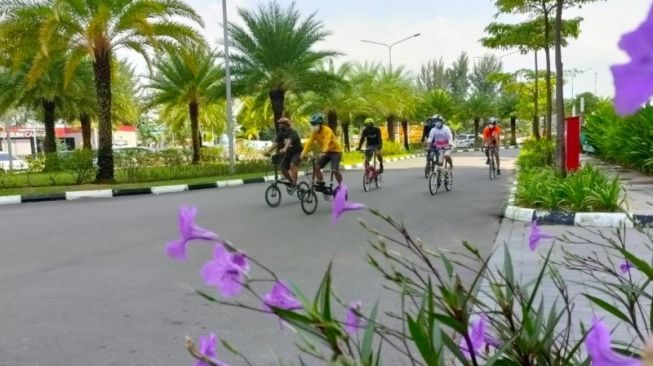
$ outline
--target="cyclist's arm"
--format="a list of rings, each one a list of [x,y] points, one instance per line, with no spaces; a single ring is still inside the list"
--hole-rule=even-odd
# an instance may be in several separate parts
[[[362,147],[364,141],[367,137],[367,131],[365,128],[362,132],[359,143],[358,147],[359,151]]]
[[[453,135],[451,130],[447,125],[447,138],[449,142],[449,145],[452,145],[453,143]]]
[[[338,141],[337,137],[333,131],[334,130],[329,129],[326,137],[322,142],[322,148],[321,153],[325,153],[329,152],[329,147],[331,143],[331,141]]]
[[[378,149],[382,149],[383,143],[383,139],[382,135],[381,130],[380,128],[377,128],[378,131],[379,141]]]
[[[428,137],[427,134],[427,128],[429,128],[425,125],[423,129],[423,133],[421,139],[420,143],[421,142],[422,144],[427,137]]]
[[[427,141],[429,145],[432,145],[435,137],[435,129],[431,129],[431,130],[429,134],[428,139]]]
[[[304,146],[303,150],[301,154],[301,158],[304,158],[310,149],[313,142],[315,138],[315,133],[311,133],[309,137],[309,138]]]

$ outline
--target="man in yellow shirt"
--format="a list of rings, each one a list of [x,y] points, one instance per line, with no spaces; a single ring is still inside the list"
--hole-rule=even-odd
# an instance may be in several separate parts
[[[318,113],[311,116],[310,123],[312,127],[313,131],[303,149],[301,154],[301,158],[305,157],[314,142],[319,144],[321,153],[319,157],[315,162],[313,169],[316,182],[316,184],[324,185],[322,170],[329,162],[336,179],[340,186],[342,178],[339,168],[343,150],[339,141],[334,133],[329,127],[324,125],[324,116]]]

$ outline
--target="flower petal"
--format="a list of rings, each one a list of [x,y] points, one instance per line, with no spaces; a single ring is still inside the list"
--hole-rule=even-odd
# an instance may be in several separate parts
[[[186,249],[187,245],[187,241],[180,239],[176,239],[178,240],[173,240],[167,243],[165,250],[166,254],[171,258],[182,261],[187,259]]]
[[[629,55],[633,61],[638,61],[650,58],[653,54],[653,6],[652,6],[646,19],[633,31],[623,35],[619,43],[619,47]]]
[[[343,182],[339,187],[338,191],[335,196],[333,201],[332,210],[332,222],[334,226],[337,223],[341,217],[345,212],[350,211],[358,210],[366,208],[365,204],[360,203],[350,202],[347,201],[348,189],[346,185]]]
[[[586,336],[585,343],[587,350],[593,365],[600,366],[642,366],[642,362],[638,359],[621,355],[611,349],[611,335],[609,329],[602,321],[597,318],[594,318],[592,327]]]
[[[301,303],[296,299],[294,295],[283,282],[277,281],[271,290],[271,291],[263,296],[263,302],[266,309],[271,310],[271,308],[278,308],[288,310],[292,310],[301,309]]]
[[[622,115],[632,114],[641,108],[643,104],[647,102],[653,94],[653,55],[649,62],[639,62],[633,61],[624,65],[615,65],[611,67],[614,79],[615,89],[615,106],[618,113]]]

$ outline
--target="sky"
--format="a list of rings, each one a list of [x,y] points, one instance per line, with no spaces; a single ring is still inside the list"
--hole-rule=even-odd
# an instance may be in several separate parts
[[[491,21],[516,22],[527,18],[514,16],[501,16],[495,19],[496,11],[491,0],[298,0],[294,3],[303,15],[315,12],[331,35],[315,48],[336,50],[344,54],[337,59],[341,62],[347,61],[360,62],[368,61],[388,63],[388,48],[360,42],[364,39],[385,43],[391,43],[416,33],[422,35],[394,47],[392,57],[394,66],[403,65],[416,76],[421,65],[431,59],[442,57],[448,65],[463,51],[467,52],[471,59],[489,53],[502,56],[512,52],[485,49],[478,40],[484,36],[484,29]],[[583,16],[580,37],[563,50],[564,69],[588,70],[574,78],[574,95],[588,90],[604,96],[613,96],[612,78],[609,68],[611,64],[628,62],[628,58],[617,46],[621,35],[637,27],[644,20],[653,0],[610,0],[586,5],[582,9],[566,11],[565,18]],[[203,16],[206,26],[202,31],[210,42],[215,45],[222,39],[222,6],[220,0],[185,0]],[[533,67],[533,55],[512,54],[502,58],[505,72]],[[253,9],[265,2],[261,0],[227,0],[227,13],[230,21],[240,23],[236,8]],[[571,94],[571,82],[564,86],[566,98]],[[281,5],[288,6],[292,0],[277,0]],[[544,54],[540,58],[540,65],[544,66]]]

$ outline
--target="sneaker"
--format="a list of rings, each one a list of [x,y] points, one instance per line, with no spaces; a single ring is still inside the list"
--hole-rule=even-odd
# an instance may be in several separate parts
[[[496,172],[497,175],[501,175],[501,170],[499,169],[497,169]]]

